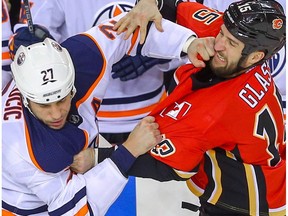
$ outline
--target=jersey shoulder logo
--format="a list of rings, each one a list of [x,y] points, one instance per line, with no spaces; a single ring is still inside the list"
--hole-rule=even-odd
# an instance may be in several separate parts
[[[127,12],[131,10],[134,5],[135,4],[130,4],[126,2],[112,2],[114,3],[110,3],[101,8],[96,12],[94,22],[92,26],[94,26],[98,24],[104,20],[113,18],[114,17],[124,12]]]

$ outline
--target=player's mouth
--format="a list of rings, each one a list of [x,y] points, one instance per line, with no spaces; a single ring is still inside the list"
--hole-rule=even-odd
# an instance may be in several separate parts
[[[221,67],[226,66],[227,62],[226,58],[219,52],[216,52],[216,53],[213,58],[212,62],[215,67],[219,67],[219,66]]]
[[[221,63],[226,63],[226,58],[218,52],[216,54],[216,60]]]
[[[61,120],[50,122],[49,125],[50,127],[55,129],[59,129],[63,127],[65,123],[65,119],[61,119]]]

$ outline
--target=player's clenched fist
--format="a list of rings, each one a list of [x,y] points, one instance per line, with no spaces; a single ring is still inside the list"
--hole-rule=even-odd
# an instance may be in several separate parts
[[[71,164],[70,168],[73,172],[78,173],[84,173],[90,169],[95,166],[95,152],[93,148],[88,148],[84,150],[83,150],[79,153],[73,157],[73,164]]]
[[[195,38],[189,46],[187,50],[187,52],[189,59],[194,66],[197,67],[205,67],[205,65],[204,61],[208,61],[211,57],[213,57],[215,53],[214,46],[215,42],[215,38],[213,37],[206,37],[204,38]]]
[[[159,126],[155,121],[155,117],[149,116],[144,118],[138,123],[134,129],[130,134],[128,138],[124,143],[123,146],[136,158],[141,155],[145,153],[162,141],[162,137],[158,128]],[[95,149],[91,148],[87,148],[76,155],[75,154],[73,162],[70,166],[70,169],[76,173],[84,173],[93,167],[98,163],[98,157],[99,151],[98,153],[99,148]],[[111,148],[111,150],[114,151],[114,147]]]
[[[155,122],[155,118],[151,116],[150,116],[143,118],[137,125],[131,133],[126,141],[123,145],[124,147],[128,149],[133,156],[136,157],[145,153],[155,146],[156,145],[162,140],[162,138],[158,129],[159,125]]]

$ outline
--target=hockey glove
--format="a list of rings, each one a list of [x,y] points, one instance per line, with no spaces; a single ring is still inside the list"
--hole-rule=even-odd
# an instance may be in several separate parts
[[[120,78],[121,81],[125,81],[137,78],[138,77],[144,73],[149,69],[158,64],[162,64],[170,61],[171,60],[163,59],[158,59],[149,57],[141,56],[143,55],[130,56],[126,55],[118,62],[113,65],[112,70],[112,78],[115,79]]]
[[[22,27],[17,30],[16,29],[16,33],[12,35],[9,41],[9,45],[8,43],[10,58],[13,60],[16,53],[16,52],[21,45],[26,46],[28,46],[35,43],[44,41],[44,39],[48,37],[52,39],[54,39],[47,29],[45,27],[38,25],[34,24],[34,34],[31,34],[29,31],[28,27]]]

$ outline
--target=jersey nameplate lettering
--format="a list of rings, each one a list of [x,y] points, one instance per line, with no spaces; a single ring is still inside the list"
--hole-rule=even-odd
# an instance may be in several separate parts
[[[21,95],[18,89],[16,88],[11,91],[5,104],[4,112],[3,117],[3,121],[8,120],[12,118],[17,119],[21,119],[22,115],[22,108]]]
[[[261,68],[261,72],[263,73],[255,73],[255,75],[254,75],[261,87],[255,86],[249,83],[245,84],[245,86],[239,93],[240,98],[252,108],[254,108],[258,105],[259,101],[263,98],[271,85],[271,78],[270,69],[267,63],[264,63]]]

